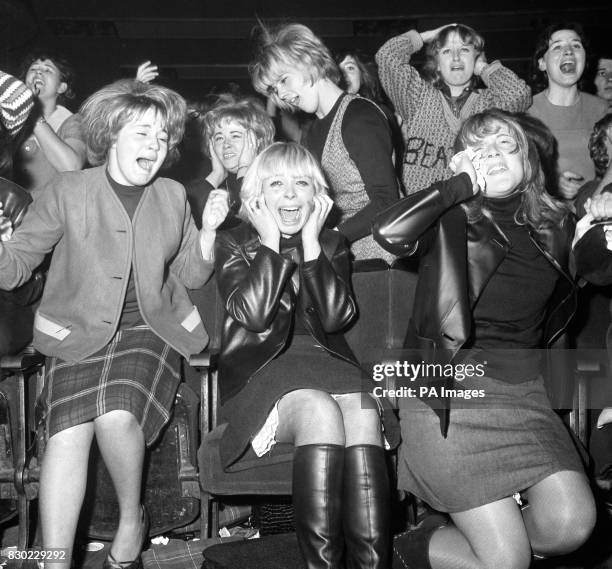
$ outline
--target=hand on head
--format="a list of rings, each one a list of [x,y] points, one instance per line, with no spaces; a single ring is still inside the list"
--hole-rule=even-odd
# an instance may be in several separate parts
[[[244,207],[247,213],[250,222],[259,234],[261,243],[274,250],[278,251],[279,247],[281,233],[276,220],[265,202],[263,195],[259,196],[253,196],[244,202]]]
[[[246,133],[242,150],[238,163],[238,176],[242,177],[257,155],[257,140],[255,134],[252,130],[248,129]]]
[[[302,229],[302,242],[311,242],[318,241],[318,237],[333,206],[333,202],[330,197],[325,194],[315,194],[313,198],[313,204],[307,220]]]
[[[450,24],[446,24],[437,28],[430,30],[425,31],[420,33],[421,36],[424,42],[429,42],[436,38],[441,31],[446,28],[450,26],[455,26],[457,23],[452,23]]]
[[[456,174],[465,173],[469,175],[473,185],[473,192],[474,194],[478,193],[479,189],[485,190],[485,181],[480,171],[480,155],[468,149],[459,152],[452,157],[449,165],[450,169]]]

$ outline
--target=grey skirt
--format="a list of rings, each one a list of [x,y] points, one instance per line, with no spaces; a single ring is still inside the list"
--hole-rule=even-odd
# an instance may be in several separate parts
[[[484,397],[468,400],[456,398],[451,399],[450,421],[447,438],[442,438],[438,416],[418,398],[403,399],[400,405],[400,421],[402,437],[398,468],[398,483],[400,487],[416,495],[437,510],[445,512],[460,512],[491,503],[527,489],[554,473],[566,470],[583,471],[582,463],[570,434],[557,414],[552,410],[541,378],[517,384],[512,384],[487,377],[469,379],[468,389],[483,390]]]

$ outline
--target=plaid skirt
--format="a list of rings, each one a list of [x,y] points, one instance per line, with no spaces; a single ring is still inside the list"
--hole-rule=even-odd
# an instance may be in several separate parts
[[[94,354],[79,362],[68,362],[56,357],[47,358],[44,387],[37,404],[38,422],[44,427],[46,439],[61,431],[92,420],[111,411],[122,410],[131,412],[137,419],[143,431],[147,447],[153,444],[170,418],[180,378],[180,355],[147,327],[142,326],[118,331],[109,344]]]

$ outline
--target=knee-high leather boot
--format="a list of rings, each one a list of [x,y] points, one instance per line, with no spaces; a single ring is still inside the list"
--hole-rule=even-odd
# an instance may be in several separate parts
[[[390,488],[385,453],[382,448],[372,445],[356,445],[345,449],[343,516],[344,535],[346,546],[346,569],[388,569],[389,565],[391,543],[390,528]]]
[[[343,555],[342,518],[342,496],[344,447],[337,445],[313,445],[298,446],[295,451],[293,470],[293,501],[295,513],[296,532],[301,551],[308,569],[340,569]]]

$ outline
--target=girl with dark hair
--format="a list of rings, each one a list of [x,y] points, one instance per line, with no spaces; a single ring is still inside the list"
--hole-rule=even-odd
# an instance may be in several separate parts
[[[531,102],[530,91],[526,83],[498,61],[488,64],[484,52],[484,40],[478,32],[463,24],[452,24],[421,33],[411,30],[390,40],[382,46],[376,55],[381,82],[396,111],[402,117],[405,147],[402,170],[402,177],[407,194],[421,190],[435,181],[450,177],[452,173],[448,168],[456,135],[463,121],[475,113],[494,107],[517,112],[526,110]],[[426,58],[422,77],[411,62],[411,56],[426,45]],[[481,80],[487,88],[478,87]]]
[[[540,33],[532,60],[532,86],[534,91],[533,104],[527,112],[543,121],[550,129],[558,140],[559,160],[558,164],[560,197],[573,200],[584,181],[592,179],[594,175],[593,165],[588,154],[588,142],[594,123],[606,114],[607,104],[596,96],[580,91],[580,82],[585,71],[587,48],[586,39],[582,28],[578,23],[552,23]]]
[[[253,85],[258,92],[274,98],[277,105],[286,108],[296,108],[316,116],[302,142],[320,161],[331,186],[330,190],[337,208],[330,216],[332,225],[348,239],[355,259],[382,258],[390,262],[393,258],[373,241],[371,234],[371,222],[376,214],[398,199],[400,195],[392,158],[393,150],[390,129],[384,113],[372,101],[343,92],[340,87],[341,73],[329,50],[308,27],[298,24],[290,24],[272,31],[264,30],[261,46],[251,69]]]
[[[10,227],[4,229],[0,250],[0,288],[9,290],[25,282],[48,253],[52,252],[44,294],[34,322],[34,347],[47,356],[44,388],[38,402],[38,415],[47,440],[41,467],[39,496],[43,549],[60,548],[68,553],[55,566],[59,569],[68,569],[87,479],[90,448],[94,436],[115,488],[120,512],[119,525],[104,565],[104,569],[138,569],[142,566],[140,554],[148,536],[146,513],[140,503],[145,448],[155,441],[171,415],[180,376],[180,357],[201,351],[209,340],[198,312],[189,299],[186,288],[199,288],[213,271],[213,249],[217,228],[228,212],[226,193],[217,189],[204,208],[201,231],[196,231],[182,185],[156,176],[162,164],[173,155],[183,133],[186,105],[180,95],[163,87],[125,79],[107,86],[90,96],[81,109],[86,130],[89,161],[97,167],[56,176],[32,204],[19,227],[11,234]]]
[[[573,226],[567,207],[546,193],[537,151],[514,115],[494,109],[468,117],[458,134],[457,153],[450,162],[455,175],[405,199],[378,216],[374,228],[375,239],[395,253],[422,257],[412,320],[406,344],[423,362],[451,366],[454,373],[416,377],[416,384],[426,387],[420,398],[400,399],[401,438],[398,484],[440,511],[450,513],[451,524],[431,520],[395,539],[396,554],[410,567],[441,569],[529,568],[533,553],[544,557],[573,551],[585,542],[595,523],[594,501],[576,449],[561,420],[551,408],[541,373],[541,349],[549,347],[563,332],[575,310],[575,285],[568,268]]]
[[[595,72],[594,83],[597,96],[607,101],[609,112],[612,112],[612,58],[609,54],[605,55],[601,55],[598,59]]]
[[[22,63],[22,79],[35,95],[38,106],[38,117],[28,133],[28,137],[20,147],[15,162],[16,181],[29,191],[35,191],[34,197],[38,196],[38,191],[58,172],[79,170],[84,167],[86,160],[86,146],[80,116],[69,111],[63,104],[74,97],[73,87],[74,73],[71,66],[62,58],[45,51],[36,51],[28,56]]]

